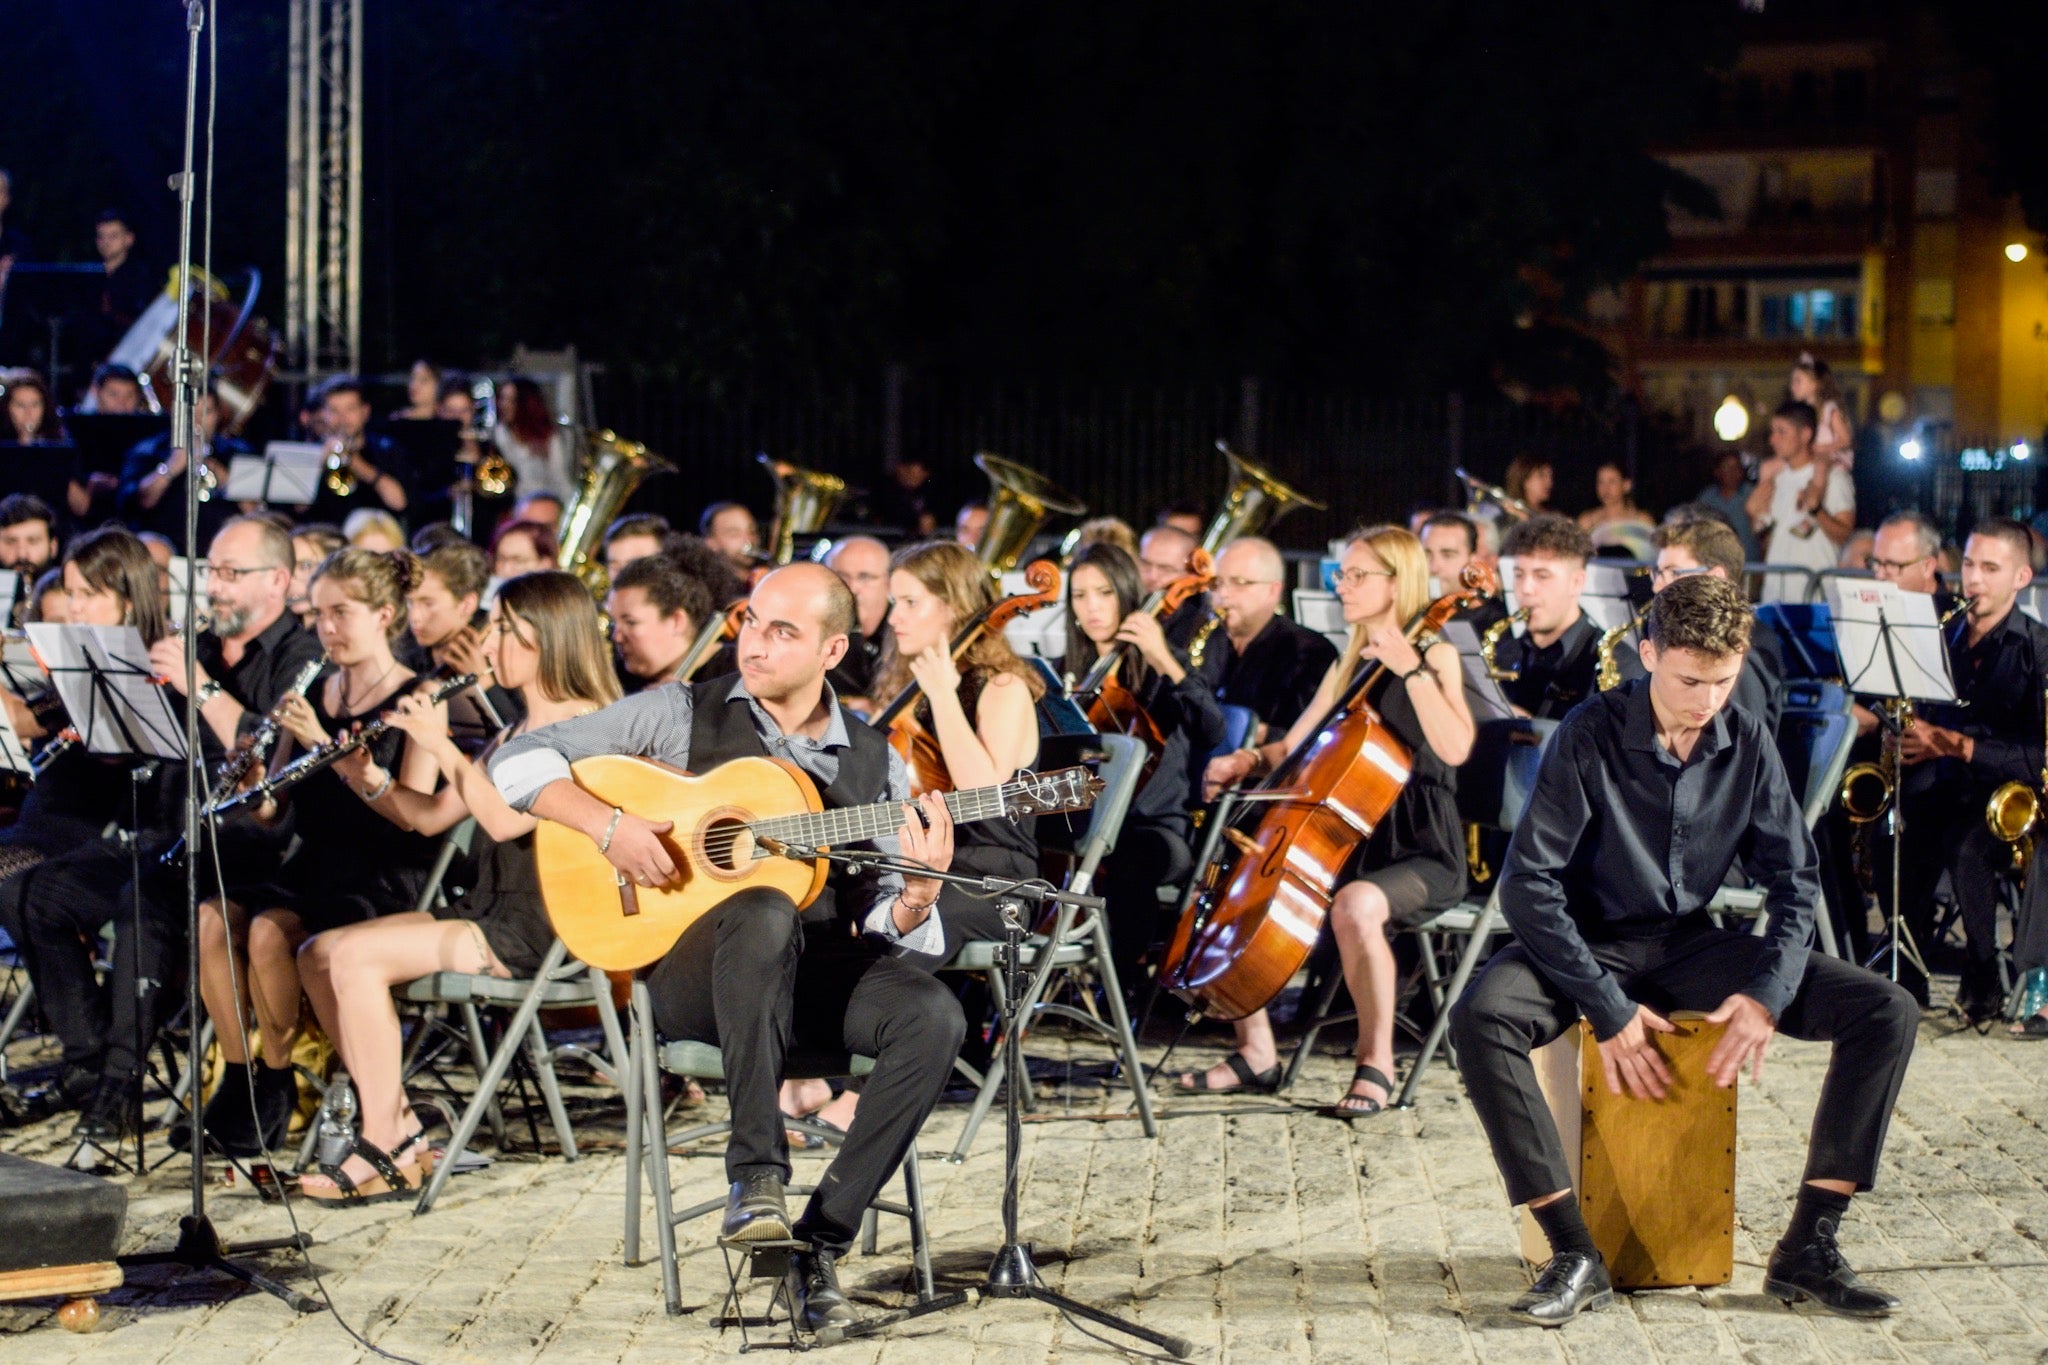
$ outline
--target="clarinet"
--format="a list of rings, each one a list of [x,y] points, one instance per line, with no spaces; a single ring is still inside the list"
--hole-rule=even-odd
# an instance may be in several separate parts
[[[353,734],[324,744],[290,763],[284,768],[247,789],[223,798],[208,809],[208,818],[228,814],[246,805],[255,804],[288,790],[358,749],[374,742],[390,729],[390,720],[381,718],[364,726]],[[468,672],[438,684],[428,698],[430,704],[438,704],[476,684],[478,675]]]
[[[276,707],[265,716],[246,746],[228,759],[217,773],[214,790],[218,792],[231,792],[238,787],[252,769],[266,757],[282,730],[280,717],[286,698],[304,696],[328,664],[324,654],[306,664],[292,682]]]

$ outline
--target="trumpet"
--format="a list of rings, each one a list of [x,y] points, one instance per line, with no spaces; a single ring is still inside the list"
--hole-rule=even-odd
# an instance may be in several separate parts
[[[1489,677],[1497,681],[1515,681],[1520,677],[1519,670],[1500,667],[1496,661],[1496,651],[1501,640],[1517,623],[1526,622],[1529,612],[1525,607],[1516,610],[1487,628],[1480,641],[1480,653]]]
[[[1461,467],[1454,470],[1454,474],[1466,487],[1468,499],[1467,516],[1475,513],[1483,503],[1492,502],[1516,520],[1526,519],[1531,513],[1525,501],[1513,497],[1501,486],[1484,482]]]
[[[354,458],[361,447],[361,437],[334,440],[327,448],[325,463],[324,486],[338,498],[349,498],[356,491],[359,481],[352,467]]]

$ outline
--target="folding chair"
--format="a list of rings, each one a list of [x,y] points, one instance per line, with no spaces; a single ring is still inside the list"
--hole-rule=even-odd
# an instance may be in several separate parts
[[[725,1074],[720,1048],[688,1040],[662,1044],[656,1039],[650,998],[643,978],[636,976],[632,989],[630,1016],[632,1043],[629,1053],[624,1259],[629,1266],[640,1262],[641,1182],[643,1175],[652,1188],[666,1311],[673,1316],[683,1313],[675,1230],[679,1225],[724,1210],[725,1194],[675,1211],[669,1163],[670,1148],[730,1132],[731,1119],[699,1124],[672,1136],[667,1133],[660,1088],[661,1072],[697,1080],[723,1081]],[[876,1199],[864,1220],[861,1253],[873,1255],[878,1241],[877,1211],[903,1217],[908,1222],[917,1297],[923,1303],[934,1297],[926,1216],[918,1155],[913,1143],[903,1161],[904,1202]],[[866,1075],[873,1069],[873,1059],[842,1053],[790,1054],[785,1057],[784,1079],[826,1079]],[[785,1126],[840,1144],[846,1134],[808,1119],[784,1117]],[[790,1185],[785,1193],[800,1196],[812,1194],[816,1186]]]
[[[1506,931],[1499,909],[1498,880],[1483,903],[1468,901],[1401,931],[1416,934],[1420,942],[1423,980],[1435,1007],[1435,1019],[1391,1107],[1408,1108],[1419,1082],[1446,1037],[1450,1007],[1464,990],[1492,934]],[[1496,809],[1477,812],[1490,817],[1479,822],[1501,830],[1513,830],[1533,793],[1541,760],[1557,727],[1554,721],[1519,719],[1487,722],[1480,727],[1489,740],[1488,748],[1498,753],[1502,776]],[[1280,1089],[1290,1088],[1323,1027],[1356,1019],[1355,1010],[1335,1015],[1328,1013],[1344,977],[1333,971],[1310,1014],[1308,1026],[1290,1058]],[[1443,979],[1439,965],[1441,939],[1463,935],[1467,941],[1448,980]],[[1495,805],[1489,791],[1487,806]]]
[[[1157,1135],[1149,1092],[1112,958],[1110,930],[1104,915],[1062,904],[1048,933],[1029,935],[1022,948],[1022,965],[1032,973],[1016,1012],[1023,1029],[1039,1014],[1054,1014],[1085,1026],[1114,1043],[1146,1137]],[[1108,756],[1098,772],[1105,784],[1092,809],[1089,825],[1077,850],[1079,862],[1068,889],[1086,895],[1102,860],[1112,852],[1142,774],[1146,748],[1142,741],[1123,735],[1104,735],[1099,742]],[[977,1093],[964,1128],[948,1159],[955,1163],[963,1162],[1004,1081],[1003,1045],[998,1038],[988,1070],[978,1075],[963,1061],[955,1066],[977,1084]],[[964,943],[940,971],[985,973],[997,1010],[1005,1010],[1003,973],[995,968],[1000,945],[990,940]],[[1045,999],[1055,972],[1068,979],[1090,973],[1101,983],[1110,1018]],[[1029,1094],[1029,1076],[1018,1079]]]

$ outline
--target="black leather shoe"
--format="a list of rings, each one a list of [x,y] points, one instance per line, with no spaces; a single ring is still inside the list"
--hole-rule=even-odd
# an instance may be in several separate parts
[[[784,1199],[784,1182],[777,1173],[768,1172],[750,1175],[731,1183],[727,1209],[721,1225],[720,1236],[725,1239],[749,1242],[787,1240],[791,1234],[791,1226]]]
[[[136,1093],[133,1078],[103,1078],[85,1105],[72,1133],[74,1139],[103,1145],[117,1143],[133,1135],[139,1129],[139,1098]]]
[[[83,1106],[95,1093],[100,1077],[96,1067],[66,1066],[57,1079],[25,1092],[21,1097],[25,1114],[29,1119],[42,1119]]]
[[[1597,1252],[1565,1252],[1554,1254],[1529,1290],[1508,1307],[1510,1315],[1546,1327],[1560,1326],[1582,1312],[1609,1308],[1615,1300],[1605,1263]]]
[[[836,1254],[828,1252],[806,1251],[794,1254],[791,1259],[790,1290],[792,1316],[803,1332],[814,1335],[828,1329],[853,1326],[857,1318],[838,1282],[836,1271]]]
[[[1823,1236],[1795,1249],[1778,1244],[1770,1258],[1764,1283],[1764,1292],[1791,1305],[1809,1297],[1829,1311],[1846,1316],[1868,1318],[1885,1317],[1901,1306],[1898,1298],[1865,1284],[1847,1263],[1833,1238]]]

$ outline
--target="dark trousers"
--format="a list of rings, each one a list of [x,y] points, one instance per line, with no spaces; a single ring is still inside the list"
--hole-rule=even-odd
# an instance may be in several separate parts
[[[902,1161],[944,1087],[966,1027],[958,1003],[933,975],[844,935],[844,925],[803,925],[787,895],[754,888],[733,896],[695,923],[646,977],[657,1027],[664,1037],[714,1044],[721,1048],[733,1128],[725,1157],[729,1180],[771,1171],[790,1178],[786,1131],[776,1095],[788,1061],[810,1054],[858,1054],[875,1059],[849,1132],[794,1231],[820,1249],[843,1253],[851,1245],[867,1208]]]
[[[66,1066],[95,1070],[112,1080],[129,1080],[139,1071],[145,1046],[158,1025],[158,1003],[183,937],[180,916],[145,894],[138,920],[130,849],[110,841],[99,841],[44,861],[0,886],[0,921],[23,952],[44,1018],[61,1042]],[[93,967],[100,932],[111,923],[114,935],[111,969],[103,987]]]
[[[1904,919],[1923,955],[1934,965],[1935,894],[1941,873],[1947,870],[1966,936],[1968,958],[1974,965],[1991,963],[1998,951],[1996,924],[2004,873],[2010,865],[2010,847],[1990,834],[1984,816],[1989,789],[1943,786],[1907,797],[1904,808],[1905,832],[1900,868],[1900,895]],[[1880,827],[1872,841],[1873,877],[1888,921],[1891,911],[1891,842]]]
[[[1157,824],[1128,822],[1119,833],[1116,850],[1099,864],[1094,889],[1107,900],[1113,960],[1120,985],[1126,993],[1134,993],[1142,980],[1141,962],[1147,950],[1160,939],[1173,910],[1160,904],[1156,892],[1161,885],[1183,885],[1192,871],[1193,855],[1186,841],[1176,829]]]
[[[1816,952],[1809,959],[1799,988],[1776,1027],[1788,1037],[1834,1043],[1810,1137],[1806,1179],[1846,1180],[1865,1190],[1874,1183],[1885,1134],[1915,1039],[1919,1011],[1908,993],[1880,976]],[[1573,1187],[1554,1120],[1538,1085],[1530,1053],[1565,1033],[1578,1016],[1577,1008],[1541,974],[1520,944],[1512,944],[1495,955],[1453,1008],[1451,1030],[1462,1074],[1514,1205]],[[1752,981],[1765,946],[1760,938],[1688,920],[1666,937],[1591,945],[1596,958],[1616,975],[1627,995],[1662,1015],[1674,1010],[1711,1010]]]

